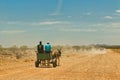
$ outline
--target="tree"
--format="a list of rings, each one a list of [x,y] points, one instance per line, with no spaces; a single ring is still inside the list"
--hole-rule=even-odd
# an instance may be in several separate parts
[[[75,49],[76,51],[80,50],[80,46],[72,46],[74,50]]]
[[[13,46],[9,48],[13,53],[16,53],[16,50],[18,50],[18,47],[15,45],[13,45]]]
[[[29,48],[25,45],[24,45],[20,47],[20,51],[21,50],[24,52]]]
[[[2,45],[0,45],[0,51],[4,50],[3,49]]]

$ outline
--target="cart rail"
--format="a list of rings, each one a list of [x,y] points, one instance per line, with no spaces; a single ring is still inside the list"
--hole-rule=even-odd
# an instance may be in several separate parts
[[[50,54],[46,53],[37,53],[37,59],[43,59],[47,60],[51,59]]]

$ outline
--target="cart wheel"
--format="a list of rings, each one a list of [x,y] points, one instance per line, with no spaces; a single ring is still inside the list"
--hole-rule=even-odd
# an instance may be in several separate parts
[[[57,65],[57,60],[55,59],[53,59],[53,67],[56,67]]]
[[[39,67],[39,61],[35,61],[35,67]]]

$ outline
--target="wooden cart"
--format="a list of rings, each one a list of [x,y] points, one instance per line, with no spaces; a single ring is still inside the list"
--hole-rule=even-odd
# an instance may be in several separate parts
[[[50,66],[48,65],[52,64],[54,68],[55,67],[57,66],[57,62],[56,58],[48,53],[38,53],[36,54],[37,56],[37,60],[35,62],[35,67],[44,66]],[[46,61],[47,61],[47,62],[46,63]]]

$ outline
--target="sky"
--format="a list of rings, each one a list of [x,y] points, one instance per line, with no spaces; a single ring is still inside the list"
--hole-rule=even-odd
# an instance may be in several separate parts
[[[0,0],[0,44],[4,46],[10,46],[15,45],[22,46],[20,45],[36,46],[41,40],[45,45],[48,41],[53,45],[83,45],[96,44],[100,44],[119,45],[120,43],[120,0]]]

